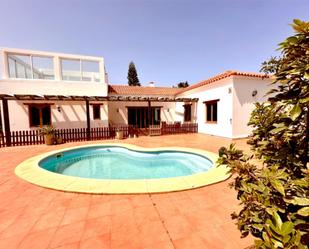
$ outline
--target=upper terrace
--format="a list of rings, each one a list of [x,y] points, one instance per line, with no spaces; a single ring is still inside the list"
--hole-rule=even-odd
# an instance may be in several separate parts
[[[0,92],[7,94],[42,94],[80,95],[107,96],[107,85],[104,67],[104,61],[102,57],[96,57],[57,53],[7,48],[0,48]]]

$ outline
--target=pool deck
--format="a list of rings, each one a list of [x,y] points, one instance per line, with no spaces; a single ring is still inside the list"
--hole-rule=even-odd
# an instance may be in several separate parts
[[[109,143],[120,141],[103,141],[72,143],[54,146],[47,146],[43,145],[5,148],[0,148],[0,198],[1,202],[0,211],[0,249],[86,249],[107,248],[118,249],[122,248],[131,249],[174,249],[195,249],[235,249],[244,248],[253,243],[253,238],[240,239],[240,234],[230,217],[231,213],[240,209],[236,197],[236,192],[228,187],[229,180],[197,189],[178,192],[158,194],[124,195],[100,195],[69,193],[47,189],[33,185],[18,178],[14,173],[15,167],[25,159],[53,150],[87,144],[108,142]],[[228,139],[198,134],[190,134],[186,135],[175,135],[155,137],[144,137],[124,140],[120,142],[146,147],[175,146],[187,147],[206,150],[217,153],[219,146],[227,145],[233,141]],[[248,147],[244,140],[236,140],[237,147],[248,151]]]

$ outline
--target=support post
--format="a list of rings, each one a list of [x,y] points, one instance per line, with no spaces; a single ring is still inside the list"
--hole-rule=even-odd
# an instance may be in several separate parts
[[[87,130],[86,128],[87,136],[87,140],[90,140],[90,117],[89,104],[89,100],[90,99],[86,98],[86,109],[87,125]]]
[[[8,104],[8,100],[6,99],[2,99],[3,114],[4,122],[5,134],[6,140],[6,146],[11,146],[11,139],[10,124],[9,115]]]
[[[152,101],[148,100],[148,123],[149,129],[151,124],[152,126],[152,116],[151,113],[152,115],[151,108],[151,102]]]

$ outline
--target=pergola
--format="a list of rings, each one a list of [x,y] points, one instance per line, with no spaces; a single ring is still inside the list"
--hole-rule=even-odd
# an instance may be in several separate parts
[[[90,134],[90,111],[89,109],[90,101],[107,101],[111,102],[114,101],[119,102],[117,101],[148,102],[148,114],[151,118],[151,102],[197,102],[199,98],[189,98],[175,97],[153,96],[139,96],[131,95],[133,96],[113,95],[104,97],[102,96],[79,96],[69,95],[71,96],[63,95],[44,95],[22,94],[0,94],[0,99],[2,100],[3,114],[4,120],[5,134],[7,139],[7,143],[10,144],[10,122],[9,115],[8,100],[24,100],[43,101],[41,100],[50,101],[85,101],[86,106],[87,128],[87,134]]]

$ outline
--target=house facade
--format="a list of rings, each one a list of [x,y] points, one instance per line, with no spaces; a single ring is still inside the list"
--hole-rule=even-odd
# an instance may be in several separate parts
[[[207,134],[231,138],[247,137],[251,129],[246,125],[255,102],[265,101],[265,95],[269,88],[270,79],[264,75],[255,73],[246,73],[234,71],[228,71],[224,73],[182,89],[165,87],[157,87],[152,84],[145,87],[134,87],[122,85],[110,85],[107,78],[102,57],[85,56],[55,53],[4,48],[0,50],[0,92],[1,102],[0,106],[1,116],[0,121],[3,131],[33,130],[48,124],[52,124],[57,128],[76,128],[105,127],[111,125],[131,125],[142,129],[147,128],[151,125],[159,125],[163,122],[169,123],[182,122],[193,122],[198,123],[198,132]]]
[[[266,101],[267,97],[265,95],[270,89],[271,78],[263,74],[232,71],[227,71],[223,73],[192,85],[178,93],[178,97],[187,97],[194,98],[198,97],[199,99],[195,106],[197,115],[192,118],[198,123],[199,132],[212,135],[233,138],[241,138],[246,137],[251,133],[251,128],[247,125],[251,113],[254,108],[254,103]],[[180,105],[177,109],[181,109]]]
[[[0,94],[9,96],[17,96],[11,100],[7,101],[9,112],[10,130],[13,131],[35,129],[40,126],[52,123],[58,128],[81,128],[86,127],[86,102],[83,96],[94,96],[106,98],[108,93],[108,85],[105,79],[104,59],[100,57],[83,56],[55,53],[33,51],[14,49],[0,49],[1,65]],[[104,126],[108,125],[108,110],[106,101],[93,99],[90,103],[90,107],[95,110],[90,111],[90,120],[92,126]],[[2,124],[4,127],[4,119],[2,110]]]

